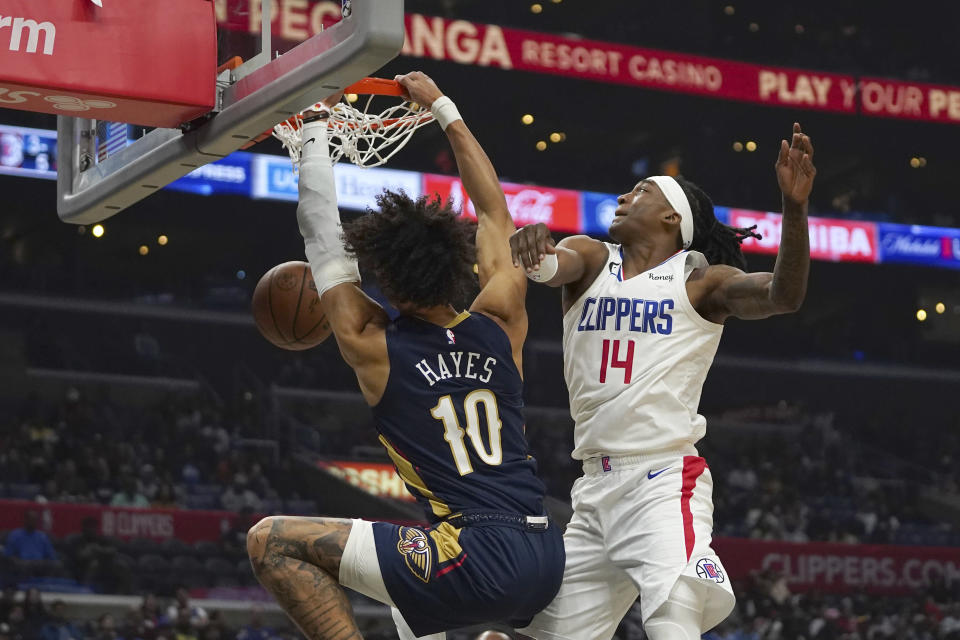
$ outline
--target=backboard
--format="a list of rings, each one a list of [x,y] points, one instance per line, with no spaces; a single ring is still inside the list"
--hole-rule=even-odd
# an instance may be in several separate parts
[[[308,27],[316,32],[299,44],[273,37],[267,20],[260,20],[260,15],[270,15],[271,0],[238,1],[217,2],[219,65],[238,55],[245,62],[236,68],[223,70],[211,82],[211,89],[216,91],[216,105],[210,113],[174,129],[156,128],[99,162],[97,156],[97,120],[58,116],[58,215],[66,222],[85,225],[108,218],[199,167],[232,153],[280,122],[379,69],[398,54],[403,44],[403,0],[342,0],[342,19],[328,27],[321,26],[336,17],[309,15],[302,34],[306,37]],[[328,13],[331,3],[322,3]],[[104,126],[98,127],[102,138]]]

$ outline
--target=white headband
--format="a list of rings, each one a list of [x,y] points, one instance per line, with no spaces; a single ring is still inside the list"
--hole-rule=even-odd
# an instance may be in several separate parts
[[[652,176],[645,179],[657,184],[670,205],[681,217],[681,226],[682,248],[687,249],[692,243],[694,232],[694,227],[692,211],[688,200],[680,185],[672,176]]]

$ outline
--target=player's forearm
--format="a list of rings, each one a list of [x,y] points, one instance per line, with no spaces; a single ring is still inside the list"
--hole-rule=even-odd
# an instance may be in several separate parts
[[[300,163],[299,196],[297,215],[300,231],[304,239],[306,255],[320,296],[335,285],[360,280],[356,261],[347,255],[343,244],[332,164],[329,154],[325,121],[305,124],[303,132],[304,143]]]
[[[772,302],[784,310],[795,311],[801,306],[806,294],[810,260],[809,241],[809,232],[807,216],[807,202],[797,203],[784,199],[781,237],[781,241],[777,257],[770,289],[770,297]]]
[[[446,133],[453,149],[463,186],[475,206],[478,216],[489,216],[493,221],[513,225],[512,219],[509,214],[504,194],[495,170],[489,158],[462,119],[449,124]]]

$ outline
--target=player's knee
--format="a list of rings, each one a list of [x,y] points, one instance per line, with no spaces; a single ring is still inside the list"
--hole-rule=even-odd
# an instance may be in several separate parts
[[[260,520],[259,522],[249,529],[246,540],[246,544],[248,555],[253,563],[254,569],[256,571],[260,560],[264,557],[267,549],[267,543],[269,535],[276,521],[281,519],[275,516],[269,516]]]

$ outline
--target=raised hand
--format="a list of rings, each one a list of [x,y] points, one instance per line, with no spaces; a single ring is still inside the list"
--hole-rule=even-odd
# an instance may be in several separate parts
[[[395,80],[399,82],[405,91],[403,98],[415,102],[428,109],[432,106],[434,101],[444,95],[430,77],[420,71],[415,71],[402,75],[395,76]]]
[[[816,173],[816,169],[813,163],[814,148],[808,135],[803,134],[799,123],[794,123],[792,139],[788,146],[787,140],[782,140],[778,157],[775,167],[779,186],[783,195],[785,202],[796,205],[801,205],[807,202],[811,191]]]

